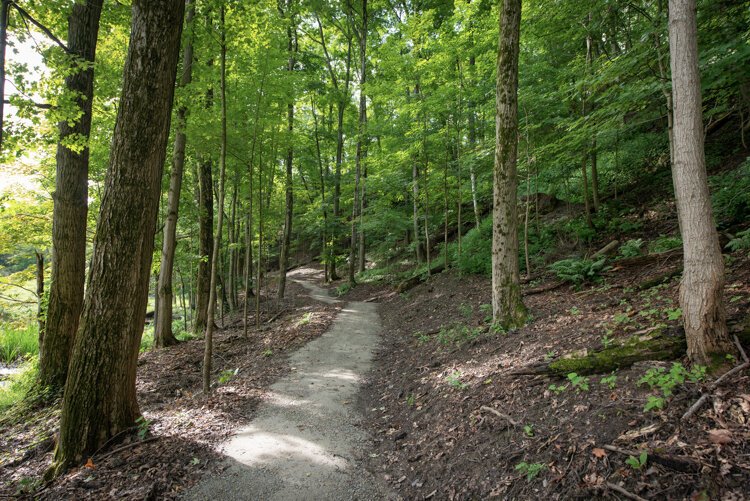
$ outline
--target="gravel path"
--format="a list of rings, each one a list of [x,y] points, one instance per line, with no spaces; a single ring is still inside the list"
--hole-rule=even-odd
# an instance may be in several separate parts
[[[269,399],[258,409],[257,417],[246,427],[239,430],[223,446],[223,452],[227,457],[227,468],[218,476],[205,479],[184,496],[189,500],[368,500],[396,499],[386,486],[371,475],[357,461],[369,446],[368,435],[358,426],[362,418],[354,407],[362,376],[369,370],[374,349],[379,341],[380,321],[374,303],[349,302],[341,311],[328,332],[299,350],[290,357],[291,373],[271,386]],[[323,289],[303,280],[298,280],[316,299],[330,303],[338,302]],[[304,271],[290,276],[304,277]]]

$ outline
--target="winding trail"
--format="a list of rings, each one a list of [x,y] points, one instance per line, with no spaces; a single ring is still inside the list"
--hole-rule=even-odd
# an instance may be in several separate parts
[[[380,500],[394,498],[386,486],[366,471],[358,461],[368,444],[368,436],[359,426],[361,418],[354,404],[362,377],[370,368],[374,350],[379,342],[380,322],[374,303],[351,302],[345,305],[327,332],[290,356],[291,372],[271,386],[268,399],[259,408],[256,416],[249,425],[237,431],[222,447],[229,466],[218,476],[205,479],[185,495],[186,500]],[[310,270],[291,272],[289,277],[307,289],[313,298],[331,304],[340,302],[328,295],[326,290],[303,279]]]

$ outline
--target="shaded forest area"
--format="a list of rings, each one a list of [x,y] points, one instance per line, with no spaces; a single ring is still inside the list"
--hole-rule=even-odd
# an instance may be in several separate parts
[[[534,498],[745,499],[750,482],[748,346],[750,342],[750,12],[744,2],[728,0],[586,0],[581,2],[453,0],[266,0],[255,2],[212,0],[102,1],[0,0],[0,162],[0,359],[0,495],[41,498],[172,499],[225,468],[217,446],[250,421],[275,380],[292,370],[287,356],[327,330],[342,308],[309,297],[299,282],[313,279],[343,300],[377,302],[383,322],[382,345],[356,405],[372,440],[359,461],[399,497],[409,499]]]

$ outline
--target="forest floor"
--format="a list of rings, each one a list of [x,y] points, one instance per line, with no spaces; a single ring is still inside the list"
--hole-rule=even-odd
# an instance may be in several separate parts
[[[75,469],[50,484],[42,485],[41,476],[50,464],[59,420],[59,406],[55,405],[44,409],[19,408],[14,414],[6,415],[0,423],[0,498],[71,499],[175,499],[203,477],[218,475],[226,465],[216,449],[239,428],[248,425],[256,415],[260,405],[270,397],[269,386],[291,372],[288,355],[327,331],[342,306],[311,298],[307,290],[293,281],[288,281],[286,299],[280,302],[263,297],[260,330],[254,328],[255,317],[250,317],[251,325],[247,339],[243,334],[242,316],[229,316],[216,332],[214,342],[214,379],[220,382],[209,396],[201,392],[201,372],[204,344],[198,339],[184,342],[168,349],[147,351],[140,356],[137,383],[138,400],[145,424],[120,437],[94,455],[89,466]],[[269,297],[274,297],[274,284],[270,284]]]
[[[166,350],[149,351],[140,356],[137,385],[139,401],[146,423],[98,451],[89,463],[46,485],[38,480],[50,463],[59,414],[54,408],[19,411],[0,422],[0,496],[46,499],[176,499],[257,499],[253,492],[299,500],[304,485],[311,498],[348,499],[640,499],[750,500],[750,372],[737,372],[715,388],[708,387],[718,374],[709,374],[701,381],[675,384],[668,397],[641,381],[650,371],[664,369],[651,380],[667,381],[675,363],[687,366],[687,360],[647,361],[609,373],[571,378],[516,373],[572,354],[588,352],[658,328],[682,336],[675,314],[681,255],[672,251],[650,261],[614,261],[599,283],[575,289],[544,273],[522,288],[531,319],[525,327],[506,333],[493,333],[489,323],[490,280],[450,270],[433,276],[405,293],[396,293],[392,282],[362,283],[337,301],[294,280],[322,283],[322,273],[302,269],[291,273],[285,301],[265,300],[261,328],[244,337],[240,316],[229,316],[216,335],[214,376],[219,382],[210,396],[200,393],[203,343],[195,339]],[[745,250],[727,256],[725,300],[732,332],[748,328],[750,301],[750,257]],[[680,418],[702,393],[710,394],[708,402],[686,421]],[[644,409],[655,397],[662,397],[662,408]],[[377,348],[377,330],[378,312],[383,326]],[[740,361],[726,360],[725,367],[736,366]]]
[[[668,376],[673,363],[687,364],[686,360],[643,362],[617,371],[573,380],[539,375],[517,375],[513,373],[574,353],[589,352],[639,333],[649,333],[656,325],[684,336],[671,314],[676,306],[679,275],[645,288],[639,286],[680,266],[681,258],[676,254],[643,267],[613,265],[601,283],[578,290],[569,285],[557,287],[552,276],[522,287],[532,321],[517,331],[493,334],[489,328],[490,280],[449,271],[434,276],[406,293],[395,294],[391,285],[364,284],[355,288],[344,298],[379,301],[384,328],[384,342],[360,402],[374,440],[368,467],[386,480],[405,499],[643,499],[750,500],[750,372],[746,370],[732,376],[713,391],[706,387],[717,375],[709,374],[703,383],[678,384],[662,409],[644,410],[650,396],[663,396],[640,381],[649,370],[663,368]],[[725,296],[732,331],[748,328],[750,301],[750,258],[745,251],[730,256]],[[708,403],[686,421],[679,419],[704,391],[711,393]],[[725,368],[742,362],[728,359]]]

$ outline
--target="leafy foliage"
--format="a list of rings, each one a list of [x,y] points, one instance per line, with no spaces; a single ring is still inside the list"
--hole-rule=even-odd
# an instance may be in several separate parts
[[[600,282],[600,274],[608,269],[606,265],[606,258],[601,258],[595,261],[589,259],[569,258],[554,263],[549,267],[557,276],[561,280],[567,281],[579,286],[585,283]]]

